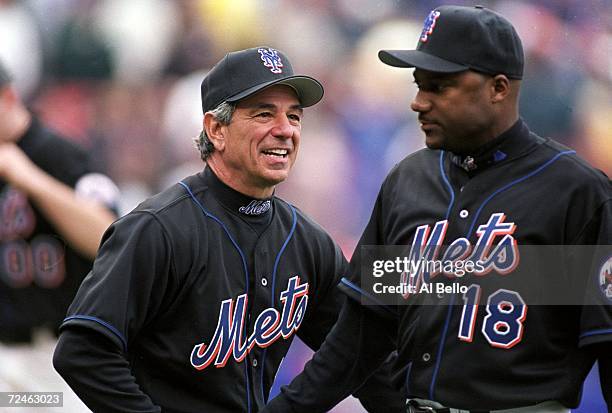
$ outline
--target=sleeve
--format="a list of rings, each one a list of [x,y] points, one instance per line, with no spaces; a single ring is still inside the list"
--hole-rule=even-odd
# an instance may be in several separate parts
[[[119,213],[120,190],[112,180],[108,176],[101,173],[91,172],[83,174],[79,177],[74,186],[75,193],[79,197],[95,201],[103,205],[110,210],[116,215]]]
[[[587,227],[586,233],[594,234],[595,238],[589,248],[593,248],[593,268],[590,272],[587,287],[586,298],[581,317],[581,332],[579,345],[594,354],[598,361],[601,389],[609,411],[612,412],[612,281],[612,200],[608,200]]]
[[[94,353],[105,354],[109,363],[108,368],[121,366],[122,376],[131,375],[127,355],[132,341],[146,325],[152,321],[160,309],[162,300],[173,274],[171,247],[168,237],[160,224],[151,214],[139,212],[130,214],[115,222],[105,233],[101,248],[92,270],[85,279],[68,311],[67,316],[60,328],[62,345],[56,350],[56,360],[70,362],[71,354],[80,350],[74,347],[83,345]],[[101,380],[102,376],[96,375],[90,377],[76,374],[70,378],[72,369],[66,368],[60,370],[67,382],[72,383],[83,401],[90,399],[96,386],[89,384],[93,380]],[[121,383],[112,380],[98,385],[112,387],[118,392],[129,392],[134,389],[135,380],[132,376],[130,386],[122,387]],[[95,339],[93,334],[102,335],[108,340]],[[78,368],[79,359],[74,359],[74,368]],[[109,406],[116,402],[109,399]],[[112,363],[109,351],[112,347]]]
[[[318,350],[337,319],[343,301],[347,299],[335,285],[341,276],[348,273],[348,264],[339,247],[333,243],[335,254],[330,261],[334,263],[333,267],[325,270],[326,274],[334,274],[334,283],[329,285],[316,295],[322,298],[315,310],[303,324],[297,335],[314,351]],[[353,393],[353,394],[369,412],[393,413],[394,412],[405,412],[405,398],[401,392],[393,387],[391,380],[392,375],[391,369],[395,359],[393,355]]]
[[[299,375],[287,386],[283,386],[279,394],[261,412],[296,413],[326,412],[362,385],[364,382],[387,357],[394,348],[393,332],[397,329],[389,320],[382,320],[375,314],[353,300],[347,299],[344,303],[339,319],[321,347],[306,365],[303,372]]]
[[[598,360],[600,382],[601,386],[602,394],[607,405],[608,412],[612,412],[612,358],[610,354],[612,351],[612,346],[608,343],[599,343],[599,344],[590,346],[593,350],[595,355]]]
[[[53,363],[55,368],[62,376],[73,390],[93,412],[124,413],[128,412],[137,413],[161,413],[160,407],[154,405],[150,398],[140,390],[130,370],[128,362],[120,349],[111,340],[95,331],[82,328],[73,327],[64,331],[60,337],[54,354]]]
[[[347,273],[348,277],[342,279],[338,290],[332,289],[334,295],[341,291],[348,295],[343,299],[334,298],[343,302],[338,320],[320,348],[306,365],[303,372],[294,379],[289,385],[282,388],[281,393],[267,405],[263,412],[325,412],[352,393],[359,399],[369,412],[405,412],[403,395],[392,387],[390,383],[392,359],[390,355],[396,346],[397,319],[393,310],[385,309],[383,318],[375,306],[361,306],[361,292],[359,286],[360,265],[358,251],[362,243],[378,244],[381,240],[378,234],[378,227],[380,220],[380,195],[371,219],[362,236]],[[380,366],[386,358],[387,362]]]
[[[581,347],[604,342],[612,346],[612,200],[608,200],[598,211],[594,218],[589,223],[585,232],[591,234],[587,247],[592,261],[584,265],[589,273],[589,278],[586,285],[585,303],[582,310],[580,329],[581,333],[579,343]]]

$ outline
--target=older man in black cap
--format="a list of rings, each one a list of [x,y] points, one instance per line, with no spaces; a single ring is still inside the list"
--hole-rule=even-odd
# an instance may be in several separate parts
[[[274,196],[275,186],[286,179],[296,159],[300,143],[303,109],[319,102],[324,94],[321,84],[311,77],[294,74],[287,56],[267,46],[229,53],[211,70],[202,82],[203,130],[197,143],[207,168],[150,199],[113,224],[105,236],[92,272],[88,275],[69,310],[55,355],[55,367],[82,399],[95,412],[257,412],[265,404],[278,369],[295,334],[310,346],[317,349],[336,319],[340,297],[335,287],[348,265],[340,249],[324,230],[293,206]],[[401,411],[402,398],[388,387],[373,381],[362,400],[373,411]]]
[[[414,78],[419,90],[410,108],[417,113],[427,148],[407,157],[392,170],[381,187],[372,215],[351,261],[351,278],[342,280],[341,287],[349,297],[336,326],[303,372],[270,403],[265,412],[324,412],[353,388],[394,348],[391,338],[397,336],[398,365],[397,384],[408,391],[407,412],[433,412],[562,413],[579,404],[583,380],[595,361],[599,359],[602,387],[609,409],[612,404],[612,300],[602,292],[606,272],[612,268],[612,191],[609,179],[577,156],[574,151],[532,133],[519,117],[518,98],[523,69],[522,44],[512,24],[499,14],[482,7],[443,6],[433,10],[426,19],[416,50],[388,50],[378,53],[384,64],[414,68]],[[413,264],[403,275],[400,294],[375,294],[386,290],[371,283],[373,273],[368,246],[408,245],[406,260]],[[541,257],[555,246],[590,246],[571,250],[577,254],[561,254],[548,261]],[[400,272],[391,259],[387,275]]]

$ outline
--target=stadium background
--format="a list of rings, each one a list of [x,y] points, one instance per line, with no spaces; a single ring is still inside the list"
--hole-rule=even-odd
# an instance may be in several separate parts
[[[382,65],[375,56],[379,48],[413,48],[425,15],[438,4],[483,4],[504,13],[515,24],[524,41],[527,65],[521,99],[521,114],[538,134],[552,137],[572,147],[599,168],[612,176],[612,0],[467,1],[389,0],[83,0],[0,0],[0,56],[14,74],[16,85],[30,106],[49,124],[89,149],[122,190],[121,213],[127,212],[141,200],[203,167],[191,142],[201,129],[199,84],[206,70],[228,51],[265,44],[286,51],[297,71],[322,79],[327,91],[323,102],[306,112],[301,152],[289,182],[278,187],[278,194],[293,202],[323,225],[350,254],[366,221],[382,178],[399,159],[423,146],[423,137],[408,104],[415,92],[411,72]],[[295,343],[278,376],[277,384],[289,381],[311,354],[301,343]],[[593,373],[587,381],[580,412],[600,412],[605,408]],[[362,412],[351,399],[333,412]],[[24,376],[37,374],[23,371]]]

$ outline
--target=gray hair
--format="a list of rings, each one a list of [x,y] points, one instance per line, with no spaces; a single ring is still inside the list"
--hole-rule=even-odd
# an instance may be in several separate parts
[[[229,125],[234,112],[236,108],[236,104],[225,101],[209,112],[223,125]],[[208,137],[205,129],[203,129],[198,137],[194,138],[195,144],[200,153],[200,156],[203,161],[207,160],[209,156],[213,153],[215,149],[213,144]]]

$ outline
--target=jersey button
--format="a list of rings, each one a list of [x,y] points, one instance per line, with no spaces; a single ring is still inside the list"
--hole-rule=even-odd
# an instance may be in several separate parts
[[[258,363],[257,359],[253,359],[252,361],[252,365],[255,369],[258,365]]]
[[[266,277],[262,277],[261,282],[262,286],[266,287],[268,284],[267,278]]]
[[[467,218],[469,216],[469,212],[465,209],[464,209],[460,211],[459,216],[462,218]]]
[[[428,353],[424,353],[422,356],[422,360],[426,362],[427,362],[431,359],[431,355]]]

